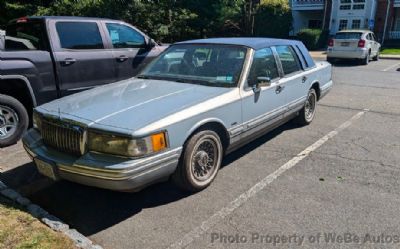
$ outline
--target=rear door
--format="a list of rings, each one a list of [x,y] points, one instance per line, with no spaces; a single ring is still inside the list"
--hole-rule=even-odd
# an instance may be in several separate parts
[[[50,26],[52,32],[51,37],[54,48],[54,53],[60,85],[61,96],[63,96],[104,84],[116,81],[116,77],[113,54],[111,49],[106,49],[105,40],[105,35],[98,22],[91,20],[51,20]]]
[[[308,83],[307,72],[303,71],[301,65],[300,59],[297,54],[295,50],[292,46],[288,45],[284,45],[280,46],[276,46],[275,49],[278,59],[279,57],[278,64],[282,69],[284,76],[280,81],[284,89],[281,90],[281,93],[285,99],[288,111],[286,114],[287,115],[296,111],[304,105],[306,97],[308,91],[307,87]]]
[[[112,47],[117,78],[119,80],[130,78],[137,75],[137,74],[149,61],[148,55],[151,48],[147,44],[148,38],[142,33],[138,30],[124,23],[120,22],[111,22],[106,21],[104,24],[104,27],[107,32],[109,41],[112,45]]]

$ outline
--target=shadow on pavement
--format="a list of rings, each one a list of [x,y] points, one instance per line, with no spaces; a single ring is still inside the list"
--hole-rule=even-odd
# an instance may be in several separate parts
[[[50,213],[56,216],[86,236],[92,235],[117,224],[129,218],[133,217],[143,209],[160,206],[188,197],[191,194],[182,191],[169,182],[161,183],[151,186],[137,193],[127,193],[115,192],[81,185],[66,181],[52,182],[46,178],[39,176],[33,164],[29,163],[4,173],[1,177],[11,186],[15,188],[28,197],[34,203],[38,204]],[[226,156],[223,162],[223,167],[227,166],[236,160],[244,156],[258,147],[272,139],[284,131],[298,128],[298,126],[290,122],[261,137],[238,150]],[[35,183],[28,184],[30,180],[35,180]],[[19,183],[15,184],[13,180],[18,179]]]

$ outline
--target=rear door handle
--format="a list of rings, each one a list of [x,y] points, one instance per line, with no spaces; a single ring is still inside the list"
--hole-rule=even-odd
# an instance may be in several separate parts
[[[66,58],[65,60],[61,61],[61,64],[64,66],[68,66],[74,64],[76,61],[76,59],[72,58]]]
[[[280,94],[284,89],[286,87],[282,86],[277,86],[275,92],[277,93],[275,94]]]
[[[119,62],[123,62],[129,59],[129,57],[125,55],[120,55],[122,56],[117,57],[117,61]]]

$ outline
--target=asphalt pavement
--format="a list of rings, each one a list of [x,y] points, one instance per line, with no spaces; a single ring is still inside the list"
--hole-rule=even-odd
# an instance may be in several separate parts
[[[400,248],[400,60],[381,60],[365,66],[348,63],[335,65],[333,69],[334,88],[319,104],[314,122],[304,128],[291,123],[278,128],[226,157],[222,168],[213,184],[207,189],[199,193],[190,195],[180,191],[170,183],[161,183],[137,193],[120,193],[88,187],[64,181],[54,183],[38,175],[33,165],[23,151],[20,144],[0,150],[0,170],[6,183],[26,195],[32,200],[105,248],[309,248]]]

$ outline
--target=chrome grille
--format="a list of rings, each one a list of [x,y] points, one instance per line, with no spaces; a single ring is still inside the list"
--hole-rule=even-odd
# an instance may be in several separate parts
[[[81,148],[81,142],[83,139],[83,130],[80,126],[75,126],[71,124],[56,120],[57,121],[42,120],[41,129],[41,133],[43,140],[45,144],[58,150],[59,151],[68,153],[76,155],[82,155]]]

